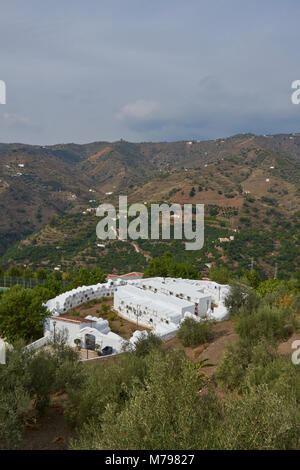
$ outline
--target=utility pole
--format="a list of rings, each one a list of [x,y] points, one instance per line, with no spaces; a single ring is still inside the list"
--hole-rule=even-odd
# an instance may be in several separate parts
[[[53,321],[54,336],[53,337],[54,343],[56,343],[56,338],[55,331],[56,325],[56,321]]]
[[[275,266],[274,279],[277,279],[278,273],[278,264],[276,261]]]
[[[254,258],[251,258],[250,272],[252,273],[253,271],[254,262]]]

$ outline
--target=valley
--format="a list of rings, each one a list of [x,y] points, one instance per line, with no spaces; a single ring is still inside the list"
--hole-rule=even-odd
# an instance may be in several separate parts
[[[180,261],[186,259],[204,274],[209,263],[224,264],[237,273],[248,268],[252,258],[263,275],[273,275],[276,263],[280,276],[285,277],[299,269],[300,161],[300,135],[255,136],[242,134],[225,139],[206,141],[153,143],[99,142],[83,145],[67,144],[43,147],[17,144],[0,144],[0,204],[1,210],[0,233],[0,265],[6,268],[14,264],[27,264],[34,268],[42,267],[52,270],[56,267],[62,270],[79,265],[99,266],[107,272],[118,273],[136,270],[143,271],[150,259],[168,250]],[[136,202],[148,205],[154,202],[205,204],[205,244],[202,250],[195,252],[185,252],[183,242],[177,240],[163,241],[139,240],[135,242],[118,240],[102,241],[97,239],[95,230],[98,220],[94,211],[100,203],[107,202],[118,205],[118,195],[127,195],[129,204]],[[229,242],[219,242],[231,236],[235,238]]]

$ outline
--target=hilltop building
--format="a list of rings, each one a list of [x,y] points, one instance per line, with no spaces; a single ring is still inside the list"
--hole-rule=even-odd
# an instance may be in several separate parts
[[[108,296],[114,296],[114,309],[122,317],[140,326],[150,328],[153,333],[166,340],[174,336],[183,320],[189,317],[201,322],[205,317],[219,321],[227,318],[228,312],[224,302],[230,288],[226,285],[221,285],[209,280],[196,280],[155,277],[146,279],[141,278],[142,273],[129,273],[129,275],[111,277],[107,282],[89,286],[82,286],[59,295],[45,304],[51,315],[44,324],[44,336],[29,346],[33,348],[38,348],[43,346],[58,333],[64,333],[68,344],[73,347],[79,339],[83,348],[90,348],[97,344],[102,348],[109,347],[113,353],[121,352],[126,342],[122,337],[114,333],[110,329],[108,321],[101,318],[89,316],[82,318],[75,318],[67,314],[69,310],[93,299],[98,299]],[[141,335],[147,336],[147,332],[135,331],[127,343],[133,347]]]
[[[192,284],[183,279],[167,278],[149,278],[151,279],[146,279],[141,282],[140,287],[145,290],[150,290],[155,293],[157,292],[166,295],[168,299],[174,298],[183,299],[193,304],[194,308],[192,313],[201,316],[207,315],[211,307],[211,295],[204,293],[204,289],[197,285]]]
[[[210,318],[219,321],[227,318],[228,312],[224,302],[226,296],[229,291],[229,286],[221,285],[211,281],[202,281],[172,278],[158,278],[153,278],[129,281],[123,287],[117,287],[114,296],[114,308],[123,317],[136,322],[146,327],[152,327],[156,333],[165,339],[173,335],[179,327],[181,322],[187,317],[193,317],[197,322],[204,318]]]
[[[131,285],[125,285],[117,289],[114,296],[114,308],[119,314],[125,318],[143,326],[153,328],[154,331],[164,336],[166,332],[172,332],[177,329],[182,319],[188,314],[194,315],[195,309],[194,303],[172,296],[168,296],[160,292],[155,293],[149,290],[145,291],[139,287]]]

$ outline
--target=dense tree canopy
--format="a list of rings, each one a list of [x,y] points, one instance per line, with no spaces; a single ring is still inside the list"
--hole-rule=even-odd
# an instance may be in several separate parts
[[[40,338],[43,334],[43,324],[45,319],[48,315],[46,308],[42,303],[42,297],[39,292],[29,289],[24,289],[19,286],[14,286],[2,295],[0,299],[0,335],[8,340],[8,342],[13,341],[19,338],[23,338],[26,341],[34,340]]]
[[[212,266],[209,271],[209,278],[214,281],[221,284],[227,284],[230,278],[230,274],[229,270],[225,267],[221,266],[220,267],[216,266]]]
[[[190,279],[199,279],[199,274],[188,262],[178,263],[174,262],[172,256],[170,252],[166,252],[159,258],[155,258],[150,261],[148,266],[144,273],[144,278],[151,277],[157,277],[155,276],[164,277],[173,277],[178,278],[180,277]]]
[[[80,267],[79,270],[73,270],[67,273],[66,280],[69,289],[74,288],[84,285],[90,285],[105,282],[106,276],[102,269],[97,267]]]

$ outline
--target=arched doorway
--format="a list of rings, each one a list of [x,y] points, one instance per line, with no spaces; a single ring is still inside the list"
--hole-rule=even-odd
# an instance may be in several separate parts
[[[94,335],[92,334],[86,334],[85,337],[85,348],[91,350],[95,350],[95,345],[96,339]]]

